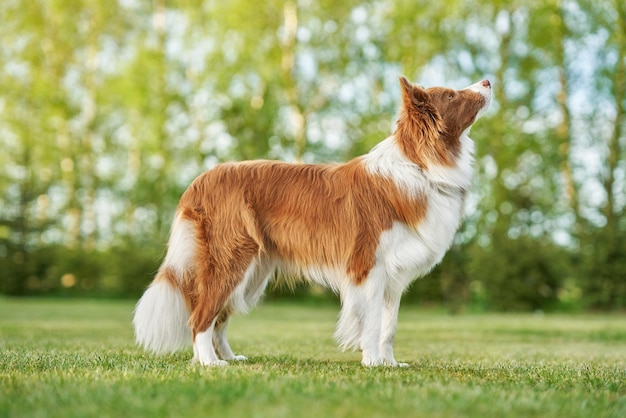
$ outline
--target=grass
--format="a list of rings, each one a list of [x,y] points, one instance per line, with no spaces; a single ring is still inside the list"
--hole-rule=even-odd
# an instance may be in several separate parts
[[[160,357],[149,356],[134,346],[130,322],[133,303],[115,301],[35,300],[0,299],[0,417],[187,417],[191,416],[294,417],[390,417],[394,416],[429,417],[626,417],[626,317],[615,315],[540,316],[527,314],[449,316],[410,308],[401,310],[395,357],[412,365],[405,369],[365,369],[359,365],[359,353],[340,353],[331,337],[338,308],[288,305],[264,305],[245,317],[237,317],[230,326],[231,344],[236,352],[248,355],[250,361],[225,368],[204,368],[190,364],[191,350]]]

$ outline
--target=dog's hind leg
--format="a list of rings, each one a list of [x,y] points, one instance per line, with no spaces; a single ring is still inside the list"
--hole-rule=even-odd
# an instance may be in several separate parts
[[[254,271],[247,283],[244,296],[245,302],[249,310],[256,305],[263,295],[266,288],[276,268],[276,263],[266,257],[260,257],[258,261],[255,265]]]
[[[195,298],[190,320],[190,324],[194,340],[194,359],[203,365],[212,366],[227,365],[225,359],[236,359],[226,339],[225,334],[228,316],[232,308],[229,302],[233,297],[237,298],[236,290],[245,280],[246,274],[258,253],[259,247],[251,237],[243,234],[234,237],[229,241],[218,238],[211,242],[211,247],[202,249],[204,257],[198,258],[204,262],[199,263]],[[218,358],[215,347],[222,356],[222,360]],[[225,316],[220,318],[221,312],[226,312]]]
[[[189,321],[190,326],[192,330],[194,355],[193,362],[206,366],[225,366],[227,362],[219,359],[215,350],[213,342],[216,325],[218,318],[218,314],[223,308],[226,297],[223,295],[225,288],[218,286],[213,286],[207,292],[207,287],[204,286],[197,296]]]
[[[226,330],[230,308],[226,303],[237,286],[243,279],[244,274],[241,268],[234,268],[221,270],[225,275],[205,275],[208,285],[202,286],[196,301],[196,305],[192,311],[190,321],[193,337],[194,357],[200,364],[208,366],[222,366],[227,364],[225,360],[236,359],[226,339]],[[231,266],[235,265],[239,259],[237,258],[232,260]],[[216,347],[223,359],[217,358]]]
[[[213,336],[213,344],[217,353],[222,360],[227,360],[244,361],[248,359],[245,356],[241,355],[236,355],[234,354],[226,337],[226,331],[230,318],[230,310],[224,309],[217,318]]]
[[[192,362],[194,363],[198,363],[205,366],[223,366],[227,365],[227,362],[218,358],[213,346],[212,339],[215,327],[216,319],[214,318],[207,329],[197,333],[194,331],[193,345],[194,355]]]
[[[235,355],[232,350],[226,336],[226,332],[230,319],[231,313],[246,313],[255,306],[262,295],[268,283],[270,272],[275,268],[275,264],[272,263],[264,257],[257,257],[249,266],[246,271],[243,279],[231,294],[228,300],[227,307],[222,310],[216,322],[213,338],[214,348],[221,359],[228,360],[244,361],[248,359],[242,355]]]

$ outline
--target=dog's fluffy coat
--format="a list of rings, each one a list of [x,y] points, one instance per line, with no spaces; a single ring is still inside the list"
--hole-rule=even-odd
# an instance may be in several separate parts
[[[204,365],[225,365],[227,360],[242,360],[246,357],[234,355],[226,338],[226,329],[230,315],[235,312],[246,312],[257,303],[274,272],[294,277],[302,277],[330,288],[340,295],[342,306],[335,336],[342,347],[362,350],[362,363],[367,366],[398,365],[392,353],[400,296],[414,279],[425,274],[440,261],[451,243],[461,218],[464,196],[472,178],[473,142],[468,136],[469,127],[487,107],[491,99],[491,86],[486,80],[459,91],[443,88],[422,89],[401,78],[402,103],[396,131],[367,154],[343,164],[318,165],[260,161],[221,164],[197,177],[182,196],[172,228],[167,254],[153,282],[136,305],[134,322],[137,341],[147,349],[157,352],[173,351],[193,340],[194,360]]]

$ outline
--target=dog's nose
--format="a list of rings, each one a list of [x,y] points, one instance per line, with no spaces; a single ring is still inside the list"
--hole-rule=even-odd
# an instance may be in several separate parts
[[[490,82],[489,81],[489,80],[484,79],[486,80],[483,80],[481,84],[483,84],[481,85],[487,88],[490,88],[491,86]]]

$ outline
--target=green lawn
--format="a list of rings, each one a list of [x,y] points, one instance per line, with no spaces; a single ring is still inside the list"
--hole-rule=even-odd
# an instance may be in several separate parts
[[[626,317],[614,315],[539,316],[530,314],[506,315],[499,314],[452,316],[409,308],[401,310],[395,357],[412,365],[405,369],[366,369],[360,366],[360,353],[341,353],[331,339],[338,308],[288,305],[263,305],[248,316],[235,318],[231,327],[231,344],[236,352],[249,356],[249,362],[222,368],[206,368],[190,365],[191,349],[172,356],[152,357],[134,347],[131,324],[132,302],[98,301],[0,299],[0,417],[161,417],[209,416],[276,417],[472,417],[626,417]]]

